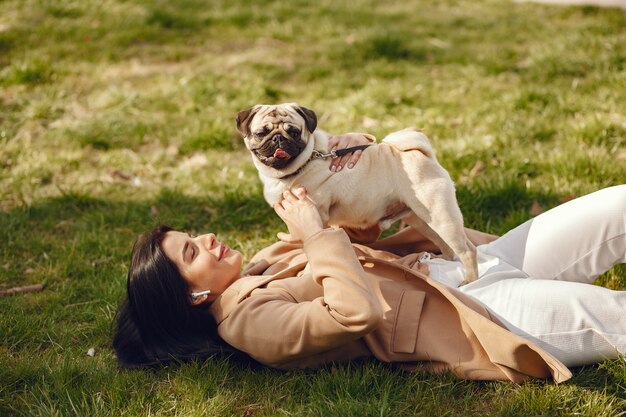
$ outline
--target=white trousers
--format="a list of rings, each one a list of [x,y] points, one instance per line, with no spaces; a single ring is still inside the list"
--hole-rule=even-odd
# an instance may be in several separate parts
[[[433,258],[427,261],[434,279],[454,287],[473,297],[486,306],[502,320],[511,331],[534,342],[568,366],[577,366],[598,362],[606,358],[616,358],[619,354],[626,355],[626,291],[612,290],[591,284],[597,277],[615,264],[626,262],[626,184],[604,189],[568,202],[552,209],[522,224],[491,243],[478,247],[479,269],[480,278],[475,282],[459,287],[463,279],[463,268],[460,262]]]

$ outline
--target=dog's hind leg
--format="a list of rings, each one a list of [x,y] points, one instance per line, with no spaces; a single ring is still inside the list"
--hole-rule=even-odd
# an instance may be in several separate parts
[[[474,281],[478,278],[477,255],[476,249],[473,243],[469,239],[465,234],[466,251],[458,253],[460,258],[465,267],[465,278],[463,284],[466,284]]]
[[[458,206],[454,206],[444,205],[440,208],[436,204],[428,208],[428,213],[423,213],[425,218],[430,220],[426,221],[417,215],[409,215],[405,220],[408,224],[417,229],[442,250],[442,254],[446,259],[451,260],[455,258],[455,254],[459,257],[465,268],[465,279],[464,283],[472,282],[477,279],[478,275],[476,248],[466,236],[463,224],[462,215]],[[413,204],[409,203],[409,207],[417,213],[422,213],[424,209],[421,203]]]
[[[427,223],[415,214],[412,211],[410,214],[402,218],[402,220],[422,234],[426,238],[435,244],[441,251],[444,258],[448,260],[452,260],[455,259],[455,253],[453,250]]]

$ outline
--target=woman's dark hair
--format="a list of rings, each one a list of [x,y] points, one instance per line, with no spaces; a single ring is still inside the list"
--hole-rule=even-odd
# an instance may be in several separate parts
[[[166,256],[161,247],[165,234],[172,229],[167,226],[161,225],[139,238],[134,245],[127,280],[127,294],[116,315],[113,343],[120,365],[126,367],[157,366],[173,360],[186,360],[234,350],[219,339],[216,330],[216,324],[206,305],[194,306],[191,302],[187,283],[180,273],[175,263]]]

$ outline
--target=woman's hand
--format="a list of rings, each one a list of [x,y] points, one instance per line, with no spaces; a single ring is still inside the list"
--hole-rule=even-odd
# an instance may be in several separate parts
[[[305,241],[312,235],[317,233],[323,229],[323,225],[319,211],[313,202],[308,196],[304,187],[300,187],[283,192],[283,199],[274,206],[275,211],[288,227],[289,235],[280,232],[278,236],[281,240],[290,241],[298,240]]]
[[[370,140],[366,135],[355,133],[349,133],[345,134],[333,136],[329,137],[328,146],[330,151],[355,146],[368,144],[373,142],[373,136]],[[331,159],[331,163],[329,169],[334,172],[340,171],[346,164],[349,170],[358,162],[363,150],[358,150],[352,153],[340,157]]]

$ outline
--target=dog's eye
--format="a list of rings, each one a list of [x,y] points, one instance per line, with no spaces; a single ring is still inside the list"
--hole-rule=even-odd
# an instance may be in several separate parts
[[[299,138],[301,133],[300,130],[299,130],[295,128],[289,128],[288,131],[289,134],[292,138],[297,139]]]
[[[267,130],[265,129],[258,131],[253,135],[258,139],[260,139],[266,136],[267,132]]]

